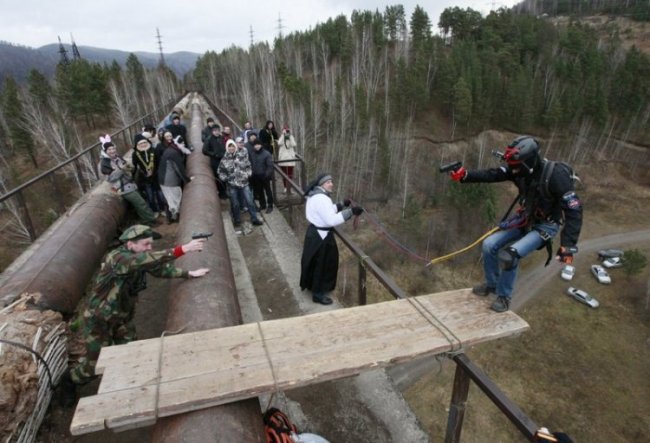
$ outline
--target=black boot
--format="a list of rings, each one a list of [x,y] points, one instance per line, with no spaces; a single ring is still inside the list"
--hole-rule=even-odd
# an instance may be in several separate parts
[[[66,408],[74,407],[78,399],[77,386],[72,379],[70,374],[70,370],[67,370],[62,376],[57,386],[58,396],[58,401],[61,407]]]

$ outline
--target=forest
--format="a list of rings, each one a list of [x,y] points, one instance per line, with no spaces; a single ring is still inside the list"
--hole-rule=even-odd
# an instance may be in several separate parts
[[[477,203],[485,220],[494,219],[496,198],[488,187],[449,187],[433,174],[431,163],[456,154],[443,143],[462,141],[470,145],[462,160],[485,165],[494,140],[477,137],[491,130],[531,134],[549,142],[546,150],[572,162],[585,162],[593,157],[616,158],[611,141],[647,144],[650,113],[650,57],[638,48],[625,49],[619,44],[623,30],[611,25],[603,32],[572,18],[567,26],[559,26],[547,15],[530,15],[525,8],[558,13],[617,12],[642,20],[648,18],[639,13],[645,2],[556,1],[522,2],[517,8],[493,10],[485,17],[473,9],[447,8],[435,25],[424,9],[418,6],[409,15],[401,5],[389,6],[383,11],[356,11],[349,17],[337,16],[309,30],[278,37],[272,44],[258,43],[246,49],[233,46],[219,53],[209,51],[200,57],[193,74],[185,79],[186,89],[197,88],[241,122],[250,118],[258,128],[268,119],[292,128],[311,173],[327,170],[339,177],[339,189],[354,196],[364,192],[366,201],[400,200],[402,219],[417,213],[416,207],[434,207],[444,201],[466,204]],[[116,63],[102,65],[81,60],[58,64],[53,81],[33,69],[24,85],[6,77],[0,100],[0,154],[3,160],[2,184],[17,185],[22,178],[11,165],[14,158],[26,158],[38,170],[42,161],[57,163],[82,148],[81,135],[96,131],[97,126],[117,128],[180,93],[182,84],[168,68],[145,69],[132,53],[123,69]]]

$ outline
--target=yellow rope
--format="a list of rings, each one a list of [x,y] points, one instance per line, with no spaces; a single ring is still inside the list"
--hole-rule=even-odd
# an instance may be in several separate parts
[[[482,241],[487,237],[500,229],[499,227],[495,227],[490,230],[484,234],[475,241],[469,245],[461,249],[451,253],[431,260],[426,266],[429,266],[441,262],[459,254],[463,253],[472,248]]]

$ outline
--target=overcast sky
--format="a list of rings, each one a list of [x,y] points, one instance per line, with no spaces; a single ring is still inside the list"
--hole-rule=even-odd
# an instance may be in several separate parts
[[[129,51],[157,52],[156,27],[160,30],[164,52],[188,51],[202,53],[208,50],[219,51],[232,45],[247,47],[251,41],[250,30],[252,26],[254,42],[271,41],[277,36],[280,16],[283,34],[306,30],[342,13],[349,18],[353,10],[384,10],[387,5],[403,4],[408,20],[417,4],[423,7],[432,21],[432,31],[436,33],[440,13],[447,7],[470,7],[485,15],[493,8],[513,6],[518,0],[435,0],[375,1],[353,0],[228,0],[220,2],[203,0],[176,1],[160,0],[53,0],[0,0],[0,40],[37,48],[46,44],[57,42],[58,35],[64,43],[69,43],[72,35],[77,45]]]

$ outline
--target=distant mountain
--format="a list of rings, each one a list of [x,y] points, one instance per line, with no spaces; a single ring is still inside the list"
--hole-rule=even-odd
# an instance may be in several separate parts
[[[56,65],[60,59],[58,44],[51,44],[36,48],[27,47],[5,42],[0,42],[0,80],[7,74],[13,77],[19,82],[23,82],[31,69],[36,69],[48,77],[53,77]],[[130,52],[84,46],[77,46],[82,58],[92,62],[110,64],[115,60],[123,67]],[[181,77],[194,68],[196,61],[201,54],[187,52],[178,52],[164,55],[166,64],[177,74]],[[155,68],[159,62],[159,54],[147,52],[133,52],[146,68]],[[64,44],[70,58],[72,58],[72,50],[70,45]]]

